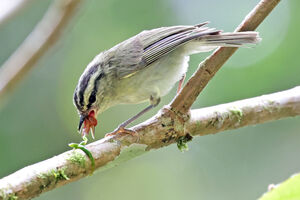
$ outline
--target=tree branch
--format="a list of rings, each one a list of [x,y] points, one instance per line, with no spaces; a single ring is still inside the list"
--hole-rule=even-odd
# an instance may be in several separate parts
[[[188,112],[193,103],[204,88],[213,77],[215,74],[223,65],[233,54],[238,48],[220,47],[210,56],[200,63],[198,69],[189,80],[185,86],[182,90],[171,103],[172,109],[177,113],[184,113]],[[259,3],[245,18],[235,31],[237,32],[246,31],[254,31],[258,26],[268,15],[275,7],[281,0],[261,0]]]
[[[245,126],[257,124],[293,116],[300,115],[300,85],[298,87],[285,91],[259,97],[234,102],[206,108],[192,110],[190,119],[183,125],[167,108],[163,108],[160,113],[143,123],[133,127],[138,136],[124,135],[120,135],[103,139],[87,145],[87,149],[93,154],[96,168],[105,169],[115,166],[122,162],[154,149],[169,145],[176,142],[178,138],[188,135],[199,136],[216,133]],[[0,199],[4,199],[11,196],[16,196],[20,199],[26,199],[35,197],[42,193],[71,182],[75,181],[88,175],[92,170],[91,162],[81,150],[71,150],[49,159],[24,168],[0,180]]]
[[[42,56],[57,42],[60,37],[62,31],[66,26],[75,12],[81,0],[55,0],[51,5],[41,21],[37,25],[31,33],[24,41],[20,46],[3,65],[0,69],[0,98],[6,96],[9,91],[13,89],[20,80],[25,77],[27,73]]]
[[[200,92],[217,71],[231,55],[235,52],[236,48],[220,48],[211,56],[202,63],[200,68],[188,82],[181,92],[170,105],[165,107],[159,111],[159,113],[150,119],[132,128],[137,133],[136,135],[120,134],[103,139],[87,145],[87,149],[91,152],[95,160],[95,164],[96,168],[106,169],[124,161],[153,149],[160,148],[175,143],[181,138],[191,139],[191,135],[205,135],[252,124],[256,124],[265,122],[290,116],[300,115],[300,91],[299,87],[293,89],[282,93],[278,93],[209,108],[188,111]],[[89,174],[92,170],[91,162],[85,154],[79,150],[72,150],[36,164],[24,168],[0,180],[0,200],[5,198],[16,197],[19,199],[26,199],[35,197],[42,193],[63,185],[77,180]],[[262,0],[243,22],[237,30],[254,30],[263,20],[277,4],[280,0]]]
[[[270,121],[274,121],[282,118],[300,115],[300,86],[299,86],[292,89],[268,95],[264,95],[259,97],[238,101],[232,103],[224,104],[206,108],[191,110],[191,117],[187,124],[187,131],[199,136],[220,132],[226,130],[234,129],[246,126],[264,123]]]

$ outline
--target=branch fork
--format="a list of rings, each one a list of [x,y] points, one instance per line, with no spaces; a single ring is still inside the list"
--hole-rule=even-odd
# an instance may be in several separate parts
[[[213,54],[200,64],[198,69],[170,104],[161,109],[155,116],[140,124],[132,127],[133,131],[137,132],[138,136],[126,135],[118,135],[107,137],[85,146],[92,154],[95,160],[95,168],[106,169],[115,166],[120,163],[149,151],[149,150],[163,147],[179,141],[186,142],[193,136],[200,136],[260,123],[292,116],[300,115],[300,87],[295,88],[282,92],[211,107],[193,110],[190,109],[194,101],[210,80],[226,61],[238,48],[218,48]],[[91,162],[87,156],[80,150],[71,150],[44,161],[35,164],[24,168],[6,177],[0,179],[0,200],[16,198],[21,199],[29,199],[68,183],[74,182],[86,176],[91,172],[93,167]],[[266,17],[281,0],[261,0],[257,6],[252,10],[238,27],[235,31],[253,31]]]

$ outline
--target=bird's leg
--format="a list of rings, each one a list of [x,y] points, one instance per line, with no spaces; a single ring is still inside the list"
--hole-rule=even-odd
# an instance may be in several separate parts
[[[177,94],[180,92],[185,79],[186,75],[185,73],[180,80],[178,86],[177,90]]]
[[[129,134],[133,135],[137,134],[133,131],[128,129],[125,129],[125,127],[138,118],[145,113],[153,108],[153,105],[150,105],[148,106],[144,109],[138,113],[134,116],[130,118],[124,122],[120,124],[116,130],[112,132],[105,135],[105,137],[115,135],[121,133]]]
[[[129,124],[137,119],[145,113],[147,112],[158,105],[160,101],[160,98],[154,98],[152,95],[150,98],[150,102],[151,104],[141,111],[135,115],[119,125],[117,129],[114,131],[105,135],[105,137],[115,135],[121,133],[125,134],[136,135],[136,132],[133,131],[125,128]]]

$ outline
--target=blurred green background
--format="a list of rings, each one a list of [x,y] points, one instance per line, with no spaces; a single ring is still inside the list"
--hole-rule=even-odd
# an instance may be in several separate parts
[[[258,2],[246,0],[229,0],[225,1],[213,0],[154,0],[150,1],[130,0],[85,0],[80,10],[66,31],[58,44],[39,61],[36,67],[17,88],[5,106],[0,109],[0,178],[21,168],[69,150],[68,143],[81,141],[77,132],[78,116],[72,101],[72,95],[79,77],[88,63],[100,52],[144,30],[164,26],[183,24],[195,24],[205,21],[212,21],[208,26],[231,32]],[[94,175],[44,194],[36,199],[121,199],[125,200],[152,199],[176,200],[187,199],[220,199],[224,200],[241,199],[256,199],[266,191],[269,184],[281,182],[294,173],[300,171],[300,118],[296,117],[260,125],[248,127],[214,135],[196,138],[189,144],[190,151],[182,154],[175,145],[148,153],[114,168]],[[259,45],[253,48],[240,49],[218,73],[201,94],[193,106],[198,108],[261,95],[291,88],[300,84],[299,52],[300,18],[300,1],[292,0],[281,2],[258,29],[263,40]],[[51,1],[34,1],[19,15],[4,26],[0,27],[0,63],[4,62],[30,32],[46,10]],[[96,139],[102,138],[106,132],[113,130],[117,125],[147,105],[140,105],[122,105],[110,109],[98,117],[99,125],[96,130]],[[155,114],[157,110],[172,99],[176,91],[175,86],[168,96],[163,97],[160,106],[140,119],[139,123]],[[191,57],[188,77],[194,72],[199,62],[210,53],[205,53]]]

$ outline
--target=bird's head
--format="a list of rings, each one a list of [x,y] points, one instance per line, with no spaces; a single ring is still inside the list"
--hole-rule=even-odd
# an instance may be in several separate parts
[[[99,62],[95,62],[95,58],[87,67],[84,72],[81,76],[74,92],[73,99],[74,104],[76,107],[80,116],[79,127],[78,125],[78,130],[83,136],[88,135],[90,131],[94,139],[95,126],[97,125],[97,120],[96,118],[100,111],[101,103],[102,99],[101,96],[102,90],[101,92],[100,81],[105,76],[101,68],[101,64]]]

